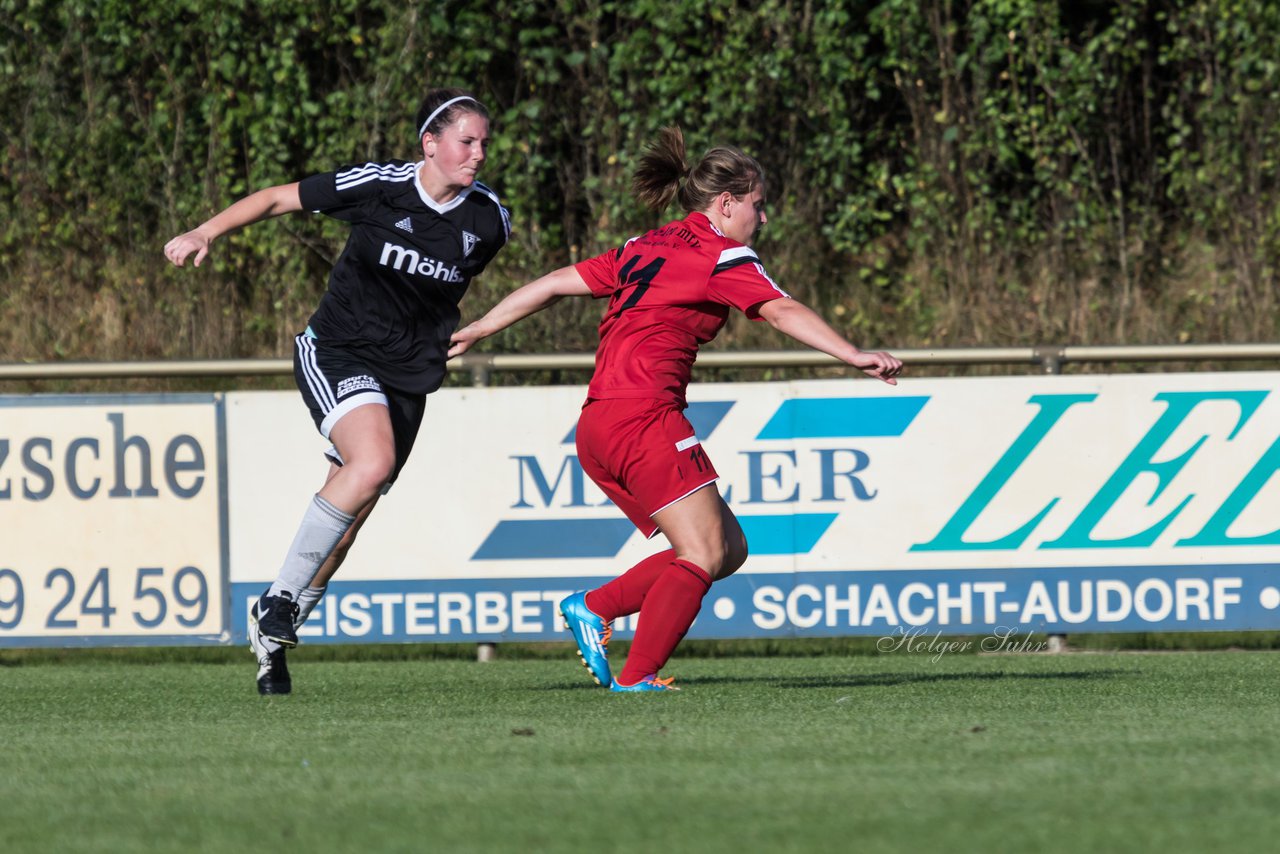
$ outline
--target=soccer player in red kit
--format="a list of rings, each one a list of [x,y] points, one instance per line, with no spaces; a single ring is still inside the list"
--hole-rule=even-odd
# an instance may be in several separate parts
[[[736,517],[712,484],[719,476],[684,413],[692,366],[700,346],[715,337],[733,308],[893,385],[903,364],[888,353],[860,351],[810,309],[791,298],[769,277],[750,245],[766,221],[764,172],[754,159],[730,146],[713,147],[692,170],[686,166],[684,138],[678,128],[666,128],[641,159],[634,178],[635,193],[650,209],[663,210],[675,197],[688,215],[627,242],[623,247],[543,276],[512,292],[483,317],[454,333],[449,357],[460,355],[475,343],[568,295],[610,299],[600,325],[596,365],[575,435],[582,469],[648,538],[661,531],[673,547],[649,557],[600,588],[573,594],[561,603],[561,611],[595,680],[615,691],[674,691],[671,681],[657,676],[694,620],[713,581],[729,576],[745,562],[748,546]],[[639,611],[640,619],[626,665],[614,679],[607,656],[611,620]]]

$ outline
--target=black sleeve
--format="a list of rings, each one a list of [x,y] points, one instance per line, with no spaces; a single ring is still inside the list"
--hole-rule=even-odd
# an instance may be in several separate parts
[[[476,204],[482,206],[476,223],[483,239],[477,251],[482,254],[472,259],[474,266],[471,275],[479,275],[497,255],[509,240],[510,230],[510,216],[493,191],[481,185],[482,194],[472,196]]]
[[[483,271],[505,245],[508,241],[509,233],[506,223],[507,217],[506,211],[500,208],[499,213],[501,221],[495,231],[495,237],[487,246],[488,251],[483,258],[481,266],[476,270],[476,275]]]
[[[348,222],[360,220],[366,203],[379,197],[383,185],[376,177],[381,164],[367,163],[343,167],[336,171],[311,175],[299,181],[299,198],[304,209]]]

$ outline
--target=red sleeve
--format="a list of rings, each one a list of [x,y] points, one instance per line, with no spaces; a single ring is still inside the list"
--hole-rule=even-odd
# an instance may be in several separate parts
[[[618,286],[617,262],[623,250],[617,249],[580,262],[575,265],[576,270],[590,289],[593,297],[599,298],[611,295]]]
[[[723,251],[708,283],[708,295],[712,300],[742,310],[750,319],[759,319],[758,307],[771,300],[791,297],[768,276],[758,258],[749,247],[739,246]]]

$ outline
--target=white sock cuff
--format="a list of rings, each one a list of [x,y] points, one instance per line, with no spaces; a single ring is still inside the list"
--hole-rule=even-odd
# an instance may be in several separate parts
[[[308,586],[302,589],[298,594],[297,603],[299,607],[298,615],[295,619],[295,628],[299,628],[304,624],[315,607],[327,592],[327,587],[316,588]]]
[[[309,586],[301,591],[298,598],[299,602],[307,600],[317,601],[324,596],[327,591],[327,586],[318,588]]]
[[[318,521],[322,521],[331,524],[334,530],[343,533],[354,523],[355,517],[344,512],[317,493],[313,497],[313,506],[319,513]]]

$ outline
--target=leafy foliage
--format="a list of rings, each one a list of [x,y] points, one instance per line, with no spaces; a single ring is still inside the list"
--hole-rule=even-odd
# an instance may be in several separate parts
[[[223,241],[199,271],[167,268],[161,244],[254,189],[363,159],[416,156],[413,113],[427,86],[467,85],[490,105],[496,134],[483,180],[497,188],[516,219],[514,241],[468,298],[470,316],[530,276],[600,251],[655,223],[629,196],[629,170],[660,126],[679,123],[694,155],[713,143],[732,142],[755,154],[769,171],[770,223],[758,246],[773,276],[861,343],[907,345],[1269,340],[1279,332],[1276,271],[1280,245],[1277,144],[1280,140],[1280,9],[1241,0],[1058,2],[1051,0],[770,0],[746,5],[729,0],[502,0],[490,6],[449,0],[427,5],[351,0],[233,0],[212,6],[190,0],[0,0],[0,178],[0,359],[217,357],[279,355],[313,308],[345,235],[341,225],[300,215],[249,228]],[[493,346],[532,351],[590,349],[597,306],[557,307],[508,331]],[[726,333],[728,346],[780,346],[772,332],[739,320]]]

